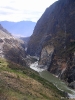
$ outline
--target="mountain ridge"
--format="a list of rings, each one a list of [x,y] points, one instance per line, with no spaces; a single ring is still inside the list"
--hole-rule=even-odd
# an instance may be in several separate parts
[[[26,64],[24,58],[26,57],[25,46],[24,42],[22,40],[18,39],[17,40],[14,36],[10,35],[12,34],[10,33],[0,25],[0,57],[2,57],[12,61],[16,63],[24,65],[23,64],[25,65]]]

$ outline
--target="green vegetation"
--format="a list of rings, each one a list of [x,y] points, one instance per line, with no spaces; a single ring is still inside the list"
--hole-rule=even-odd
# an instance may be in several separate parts
[[[27,67],[24,67],[9,61],[7,61],[4,59],[0,58],[0,100],[61,100],[61,97],[64,97],[64,93],[60,91],[51,83],[40,77],[38,73],[34,71]],[[62,100],[66,100],[65,98]]]

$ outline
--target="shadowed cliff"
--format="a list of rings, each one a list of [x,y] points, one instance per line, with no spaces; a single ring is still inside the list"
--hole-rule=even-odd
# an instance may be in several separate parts
[[[51,54],[45,55],[47,56],[41,59],[41,55],[45,53],[43,53],[44,51],[43,52],[44,48],[47,53],[46,45],[47,46],[50,46],[54,48],[51,60],[50,65],[48,65],[49,69],[49,71],[57,75],[63,79],[64,79],[69,82],[73,82],[75,79],[71,76],[75,75],[73,73],[72,67],[75,71],[74,66],[75,68],[75,62],[74,64],[75,60],[75,0],[60,0],[56,2],[46,9],[44,13],[38,21],[36,25],[33,33],[31,37],[30,38],[28,45],[28,50],[27,52],[31,55],[35,55],[40,57],[40,63],[44,64],[42,62],[42,60],[45,64],[49,64],[47,62],[45,63],[46,60],[43,59],[50,57]],[[69,81],[69,77],[71,77],[70,79]],[[49,49],[50,51],[50,48],[48,47]],[[70,70],[70,74],[69,72]],[[48,61],[49,63],[49,60]]]

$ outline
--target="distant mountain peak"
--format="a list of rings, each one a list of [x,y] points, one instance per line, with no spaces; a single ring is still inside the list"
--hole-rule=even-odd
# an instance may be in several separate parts
[[[21,36],[26,37],[33,35],[32,34],[36,23],[31,21],[26,21],[14,22],[4,21],[0,21],[0,24],[12,34],[12,35],[16,36],[20,36],[23,37]]]

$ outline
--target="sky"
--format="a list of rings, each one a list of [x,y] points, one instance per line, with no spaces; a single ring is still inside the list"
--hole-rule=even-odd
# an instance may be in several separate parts
[[[25,20],[26,21],[30,21],[37,22],[37,21],[41,16],[44,12],[46,8],[50,6],[50,5],[56,1],[58,0],[0,0],[1,1],[0,4],[0,21],[11,21],[16,22]]]

